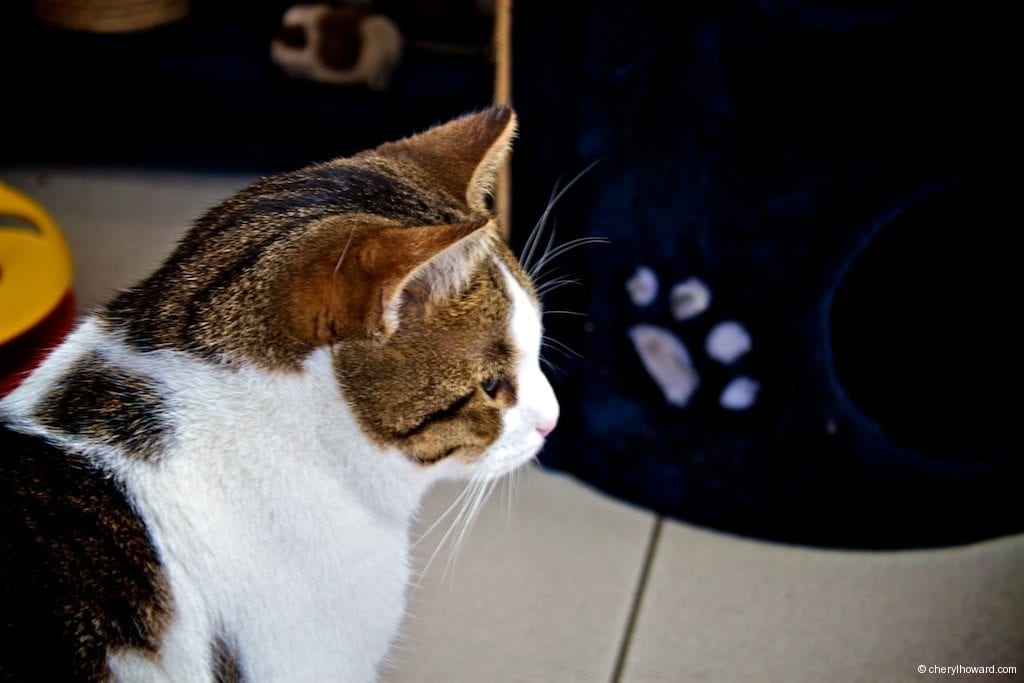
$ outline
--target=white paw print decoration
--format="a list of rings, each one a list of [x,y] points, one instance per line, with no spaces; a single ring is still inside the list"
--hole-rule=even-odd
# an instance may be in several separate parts
[[[644,367],[661,390],[667,402],[678,407],[685,407],[699,388],[700,379],[686,345],[670,330],[651,324],[637,324],[627,332]],[[752,349],[751,335],[742,323],[734,320],[718,322],[710,331],[704,342],[704,352],[713,359],[725,365],[732,365]],[[705,283],[696,277],[691,277],[671,287],[669,295],[669,307],[675,320],[682,321],[697,317],[709,308],[712,300],[711,291]],[[755,379],[739,374],[729,382],[719,396],[719,404],[728,411],[743,411],[750,409],[756,402],[760,384]],[[626,289],[634,305],[641,308],[653,304],[657,299],[659,291],[658,279],[653,270],[640,265],[626,283]]]

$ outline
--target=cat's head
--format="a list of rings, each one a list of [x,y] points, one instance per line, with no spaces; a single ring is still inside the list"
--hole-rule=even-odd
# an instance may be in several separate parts
[[[479,462],[486,474],[499,475],[535,455],[558,418],[558,401],[540,369],[541,310],[530,279],[506,244],[491,210],[491,192],[515,131],[515,115],[509,107],[495,107],[353,156],[264,179],[205,214],[158,273],[112,301],[105,313],[138,348],[177,348],[234,366],[255,365],[274,372],[301,372],[304,360],[318,348],[332,353],[335,380],[366,436],[383,447],[393,447],[424,466],[453,458],[468,464]]]

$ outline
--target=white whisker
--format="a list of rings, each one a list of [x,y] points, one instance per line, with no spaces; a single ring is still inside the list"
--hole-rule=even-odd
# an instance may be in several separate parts
[[[464,516],[470,502],[475,494],[478,483],[481,479],[480,475],[475,475],[469,480],[449,507],[413,545],[414,546],[424,539],[427,535],[433,529],[457,507],[460,507],[452,521],[421,570],[419,580],[414,584],[417,588],[428,572],[434,561],[456,529],[460,521]]]
[[[540,360],[549,370],[563,378],[567,377],[567,373],[560,368],[556,365],[549,359],[545,357],[541,356]]]
[[[416,547],[451,513],[467,494],[471,482],[467,482],[460,491],[446,510],[424,531],[417,538],[410,546],[411,549]]]
[[[542,279],[540,271],[540,264],[544,263],[547,255],[551,252],[554,246],[557,233],[557,224],[553,227],[546,244],[537,261],[526,268],[530,277],[536,281]]]
[[[552,250],[546,251],[538,261],[529,270],[530,275],[535,278],[548,263],[555,259],[576,248],[587,245],[596,244],[607,244],[611,241],[604,237],[584,237],[571,240],[563,244]]]
[[[457,556],[468,535],[469,531],[491,492],[496,480],[489,480],[479,479],[476,492],[468,504],[468,513],[461,522],[460,529],[451,546],[451,550],[442,575],[443,579],[452,579]]]
[[[474,482],[472,495],[468,498],[450,530],[451,534],[447,547],[447,557],[441,575],[441,581],[451,581],[454,571],[455,561],[468,528],[476,514],[476,509],[480,497],[485,485],[481,478]]]
[[[534,272],[531,263],[537,244],[553,209],[565,194],[571,188],[601,160],[599,158],[587,166],[571,180],[564,187],[551,197],[544,211],[534,227],[523,249],[523,254],[521,261],[523,268],[529,272]]]
[[[518,503],[518,488],[522,470],[524,468],[520,467],[510,472],[509,482],[510,496],[514,502]]]
[[[511,520],[513,496],[513,479],[515,475],[516,469],[513,469],[503,477],[506,500],[506,513],[505,517],[506,529],[509,527]]]
[[[567,315],[585,317],[589,317],[589,314],[584,312],[565,310],[544,310],[543,313],[545,315]]]
[[[547,294],[560,288],[566,286],[583,284],[578,279],[570,278],[559,278],[559,279],[546,282],[539,286],[536,291],[538,298],[542,298]]]
[[[578,352],[564,343],[554,338],[544,334],[542,344],[548,348],[559,351],[565,355],[570,356],[574,356],[577,358],[583,358],[583,355]]]
[[[548,215],[553,207],[557,200],[561,178],[558,178],[555,183],[545,209],[541,216],[535,224],[523,246],[521,263],[526,264],[530,261],[536,248],[536,244],[546,224]]]
[[[334,275],[337,275],[340,269],[344,259],[351,244],[355,230],[354,228],[349,231],[349,234],[346,243],[334,269]]]

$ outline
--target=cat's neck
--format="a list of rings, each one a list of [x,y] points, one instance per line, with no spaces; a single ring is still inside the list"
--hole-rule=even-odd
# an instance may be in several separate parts
[[[206,470],[229,481],[241,475],[257,489],[268,491],[297,484],[293,476],[317,476],[337,487],[339,495],[348,496],[380,520],[407,525],[426,490],[437,479],[456,475],[454,463],[425,469],[392,449],[378,447],[360,430],[334,378],[329,351],[323,348],[310,354],[299,371],[273,372],[256,368],[231,368],[179,351],[138,352],[123,342],[118,332],[96,317],[88,318],[54,351],[26,381],[0,404],[0,414],[18,429],[42,435],[89,456],[114,475],[130,468],[189,467]],[[94,359],[102,359],[104,369],[114,369],[145,382],[159,399],[157,420],[164,428],[158,452],[141,457],[124,446],[125,440],[114,444],[90,438],[88,434],[69,434],[50,429],[40,417],[58,386],[75,386],[74,374]]]

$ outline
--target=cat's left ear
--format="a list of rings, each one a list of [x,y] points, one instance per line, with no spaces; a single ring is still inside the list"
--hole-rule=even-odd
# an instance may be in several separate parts
[[[398,327],[401,309],[408,307],[422,308],[432,300],[444,299],[462,287],[468,277],[470,264],[478,261],[486,239],[485,220],[474,223],[420,227],[387,229],[380,231],[362,245],[358,258],[362,267],[362,277],[374,283],[373,295],[367,302],[363,314],[366,327],[371,336],[383,341],[390,337]]]
[[[329,241],[308,250],[308,259],[297,266],[285,284],[289,293],[284,311],[291,321],[290,328],[309,348],[344,340],[372,338],[384,342],[397,330],[403,310],[424,307],[434,300],[445,298],[463,285],[473,264],[478,262],[492,233],[488,228],[489,221],[482,218],[470,223],[414,227],[354,227],[345,232],[326,224]]]
[[[493,195],[499,170],[509,155],[517,124],[516,116],[511,106],[499,105],[482,111],[464,116],[403,140],[383,146],[380,151],[405,156],[430,173],[432,179],[458,198],[464,198],[469,208],[475,212],[491,213],[493,206]]]

